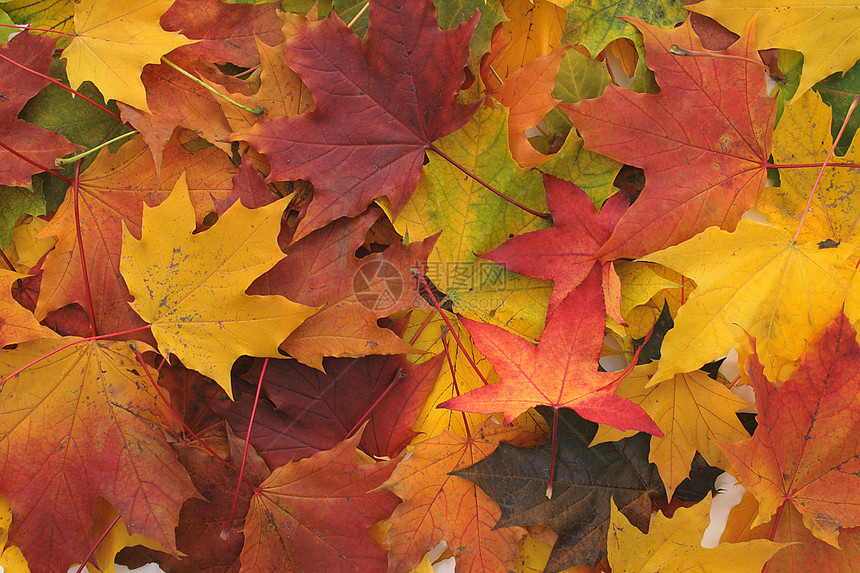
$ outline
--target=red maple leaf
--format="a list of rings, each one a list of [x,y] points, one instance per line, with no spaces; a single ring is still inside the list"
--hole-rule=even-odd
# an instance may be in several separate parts
[[[590,198],[579,187],[567,181],[545,174],[544,180],[547,196],[547,203],[553,218],[554,227],[515,236],[496,249],[480,256],[502,264],[509,270],[534,278],[554,281],[553,292],[549,302],[548,316],[552,314],[563,299],[587,277],[596,263],[595,254],[609,238],[616,224],[630,204],[626,193],[616,193],[605,202],[600,212],[596,210]],[[608,312],[616,321],[623,323],[619,309],[617,313]],[[604,284],[605,295],[610,285]]]
[[[610,239],[598,253],[603,260],[640,256],[682,242],[714,224],[732,231],[744,211],[752,207],[766,179],[777,100],[768,97],[763,68],[745,59],[757,60],[755,32],[750,29],[724,53],[740,59],[709,57],[679,57],[669,52],[673,44],[689,50],[702,51],[702,44],[689,23],[668,31],[647,25],[639,19],[625,18],[639,28],[644,38],[648,68],[653,70],[662,91],[658,94],[640,94],[612,85],[597,99],[562,105],[585,140],[587,148],[625,163],[645,169],[646,184],[640,196],[621,218]]]
[[[747,369],[755,390],[759,424],[752,438],[735,444],[719,444],[731,463],[741,484],[759,500],[759,511],[753,526],[769,521],[776,514],[776,527],[786,504],[792,504],[802,514],[804,525],[817,537],[837,547],[838,529],[860,526],[860,510],[857,503],[857,493],[860,489],[860,412],[856,405],[860,387],[860,347],[856,340],[856,332],[845,315],[841,313],[828,327],[824,335],[804,356],[798,369],[789,380],[777,387],[765,377],[763,367],[755,354],[747,360]]]
[[[663,436],[655,422],[636,404],[614,394],[619,382],[632,368],[632,363],[625,372],[598,372],[598,362],[604,336],[605,315],[600,271],[594,268],[577,289],[564,299],[549,320],[537,346],[499,327],[461,318],[479,350],[489,359],[501,379],[501,383],[486,385],[444,402],[438,407],[483,414],[503,412],[506,424],[530,408],[539,405],[570,408],[589,420],[622,429],[633,429]]]
[[[367,40],[365,44],[334,14],[326,20],[312,22],[300,17],[286,21],[285,36],[294,38],[287,46],[286,59],[314,94],[315,111],[292,118],[273,118],[236,133],[233,140],[245,140],[268,157],[273,167],[268,181],[307,179],[315,185],[315,195],[297,229],[294,241],[340,216],[357,216],[377,197],[388,196],[395,216],[402,209],[416,186],[430,143],[464,126],[480,104],[463,105],[455,102],[469,57],[468,44],[478,21],[477,14],[454,30],[442,31],[438,26],[432,0],[371,0]]]

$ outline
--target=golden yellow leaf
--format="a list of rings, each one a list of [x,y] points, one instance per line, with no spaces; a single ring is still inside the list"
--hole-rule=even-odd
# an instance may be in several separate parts
[[[769,380],[784,380],[790,372],[781,372],[803,354],[810,343],[818,339],[846,302],[851,302],[858,296],[850,293],[849,284],[857,260],[855,247],[844,244],[825,249],[815,242],[801,245],[793,243],[793,236],[786,230],[743,219],[732,233],[712,227],[684,243],[646,256],[642,260],[660,263],[693,279],[698,285],[678,311],[674,326],[664,338],[659,366],[649,385],[657,384],[680,373],[692,371],[709,362],[727,354],[730,349],[747,343],[747,333],[757,339],[757,351]]]
[[[756,15],[757,45],[760,50],[771,48],[784,48],[804,53],[804,63],[798,88],[791,102],[797,101],[811,86],[837,71],[846,72],[860,57],[860,7],[854,2],[834,2],[830,0],[805,0],[801,2],[786,0],[707,0],[698,4],[687,6],[688,10],[709,16],[736,33],[742,33],[747,23]]]
[[[175,354],[184,365],[214,379],[232,398],[230,372],[232,364],[238,356],[279,357],[278,347],[295,328],[317,310],[278,296],[249,296],[244,292],[256,278],[271,268],[284,256],[277,244],[281,218],[289,197],[251,211],[237,202],[208,230],[195,235],[195,215],[183,173],[170,196],[157,207],[144,207],[141,240],[136,240],[124,225],[120,270],[134,299],[131,305],[144,320],[152,325],[152,332],[163,355]]]
[[[141,79],[142,69],[147,64],[160,62],[162,56],[176,48],[196,42],[178,33],[163,31],[158,20],[173,5],[173,0],[82,0],[75,8],[74,20],[76,36],[62,54],[67,60],[67,75],[72,87],[77,88],[86,80],[92,81],[104,96],[105,100],[116,99],[144,111],[150,111],[146,99],[145,89]]]
[[[649,460],[656,464],[670,499],[678,485],[688,477],[695,452],[699,451],[709,464],[716,467],[728,467],[727,459],[715,442],[735,442],[748,439],[749,435],[734,413],[751,405],[700,370],[681,374],[654,387],[646,388],[649,378],[657,370],[657,362],[636,366],[632,373],[620,383],[616,393],[640,405],[665,434],[660,438],[652,435]],[[620,440],[636,433],[632,431],[624,432],[602,424],[591,444]]]
[[[857,170],[830,166],[824,172],[798,240],[802,242],[830,240],[857,243],[857,223],[860,216],[860,196],[855,191],[857,184]],[[796,164],[822,163],[833,143],[831,131],[831,108],[823,103],[818,93],[810,91],[786,109],[775,131],[773,141],[773,153],[775,164]],[[795,232],[820,168],[780,169],[780,187],[768,187],[763,190],[756,205],[773,223]],[[831,158],[831,162],[860,163],[860,136],[856,136],[845,158]]]
[[[611,521],[608,538],[608,559],[613,573],[735,573],[759,571],[772,556],[786,545],[765,540],[757,540],[732,544],[722,544],[715,548],[705,548],[701,546],[702,535],[709,522],[710,499],[689,508],[678,508],[670,520],[660,512],[653,514],[647,535],[631,524],[612,502]]]

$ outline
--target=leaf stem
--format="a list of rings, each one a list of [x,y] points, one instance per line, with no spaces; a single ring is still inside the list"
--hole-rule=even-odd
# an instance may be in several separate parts
[[[117,514],[113,520],[108,526],[90,550],[86,557],[84,558],[76,572],[77,573],[82,573],[87,564],[94,554],[97,549],[104,540],[108,534],[120,519],[120,515],[117,509]]]
[[[78,35],[72,33],[58,30],[54,30],[42,28],[31,27],[27,25],[7,24],[0,24],[0,27],[4,27],[15,28],[24,31],[38,31],[48,33],[52,33],[65,35],[75,37]]]
[[[504,81],[497,72],[491,64],[489,66],[490,71],[499,83],[500,85],[504,85]]]
[[[87,266],[82,237],[79,208],[79,185],[81,160],[78,160],[75,166],[75,173],[72,187],[73,191],[75,223],[79,255],[81,262],[85,292],[87,299],[89,316],[92,336],[97,336],[97,332],[93,301],[88,276]]]
[[[361,17],[369,8],[369,0],[346,26],[351,29],[351,28]]]
[[[824,163],[794,164],[776,165],[778,164],[765,163],[762,167],[769,169],[780,169],[801,168],[824,167]],[[831,167],[860,168],[860,164],[850,163],[827,163],[826,166]]]
[[[544,213],[533,210],[523,205],[508,197],[485,182],[464,168],[446,154],[430,143],[428,149],[434,152],[447,161],[453,166],[501,198],[507,201],[513,205],[533,215],[544,219],[551,220],[551,215],[548,213]]]
[[[399,367],[396,371],[391,381],[383,392],[374,402],[347,434],[344,439],[347,439],[354,435],[355,433],[370,416],[374,410],[394,388],[405,375],[402,374],[403,368]]]
[[[741,56],[738,56],[713,52],[706,52],[683,49],[675,43],[669,49],[669,53],[676,56],[695,57],[709,57],[744,61],[761,67],[770,73],[770,69],[763,62]]]
[[[68,158],[59,158],[55,160],[55,166],[62,166],[73,163],[90,155],[111,144],[139,133],[137,130],[132,130],[107,141],[102,143],[90,149],[84,151],[78,154]]]
[[[856,95],[848,109],[841,128],[838,134],[834,139],[833,143],[822,165],[809,196],[796,232],[793,242],[796,243],[804,224],[807,215],[810,210],[812,202],[828,162],[834,153],[837,146],[845,130],[851,116],[860,101],[860,95]]]
[[[436,309],[442,317],[447,326],[462,352],[472,367],[478,375],[484,385],[488,385],[489,384],[482,373],[481,373],[476,364],[465,348],[461,341],[457,335],[447,317],[444,313],[428,285],[423,274],[416,270],[413,270],[413,274],[418,278],[433,302]]]
[[[170,402],[164,395],[162,391],[155,381],[138,348],[136,342],[132,341],[129,344],[143,368],[146,375],[161,399],[172,414],[182,425],[187,432],[209,453],[215,457],[220,461],[231,471],[238,475],[239,471],[217,453],[192,429],[187,424],[182,416],[175,410]],[[257,493],[260,491],[258,487],[245,478],[241,478]]]
[[[14,266],[5,253],[1,248],[0,250],[0,257],[9,268],[11,270],[14,272],[18,272]]]
[[[456,374],[456,370],[452,361],[449,350],[449,346],[447,341],[448,327],[442,327],[441,338],[444,350],[452,377],[452,382],[454,389],[455,397],[461,395],[457,381]],[[460,411],[462,416],[467,439],[470,442],[472,438],[468,422],[465,411]]]
[[[224,100],[238,108],[252,114],[259,115],[265,112],[265,108],[261,105],[254,109],[237,102],[225,94],[222,93],[172,62],[163,56],[160,60],[167,65],[209,91],[214,95]]]
[[[552,440],[551,457],[549,476],[549,482],[545,494],[548,500],[552,498],[553,492],[554,477],[557,453],[559,408],[557,405],[553,405],[553,422],[551,440]]]
[[[104,106],[85,96],[76,90],[49,76],[16,62],[4,54],[0,53],[0,59],[1,59],[19,68],[59,86],[102,110],[124,123],[121,117]]]
[[[90,337],[77,339],[53,350],[21,367],[0,380],[0,387],[9,380],[32,366],[53,355],[65,349],[80,343],[108,338],[114,336],[118,336],[152,328],[150,324],[125,331]]]
[[[0,146],[19,158],[36,167],[57,177],[71,185],[73,184],[73,180],[68,178],[61,174],[41,164],[30,158],[23,155],[10,147],[2,141],[0,141]]]
[[[224,540],[229,539],[230,528],[235,516],[235,512],[242,483],[244,478],[244,474],[252,429],[263,383],[264,376],[270,359],[266,357],[263,363],[258,381],[258,385],[255,396],[254,402],[248,424],[248,429],[246,434],[241,463],[236,487],[229,514],[224,529],[220,532],[220,537]]]

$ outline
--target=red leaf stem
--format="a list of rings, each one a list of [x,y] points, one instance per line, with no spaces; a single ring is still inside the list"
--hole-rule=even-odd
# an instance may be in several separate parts
[[[68,178],[53,170],[39,163],[34,160],[23,155],[10,147],[2,141],[0,141],[0,146],[19,158],[44,171],[52,174],[71,185],[73,184],[73,180]],[[2,57],[1,53],[0,57]]]
[[[231,471],[239,475],[239,471],[217,453],[192,429],[187,424],[179,413],[174,408],[155,381],[139,350],[133,341],[130,344],[135,353],[138,360],[142,366],[149,380],[152,384],[159,396],[176,419],[181,423],[184,428],[204,449],[223,463]],[[242,476],[240,476],[243,481],[250,486],[255,493],[261,493],[260,488]]]
[[[86,259],[83,244],[80,220],[79,207],[79,187],[81,160],[78,160],[75,165],[74,179],[73,184],[74,212],[77,237],[77,241],[83,276],[83,279],[88,306],[88,312],[91,329],[91,335],[94,337],[98,335],[96,325],[94,307],[88,275]]]
[[[413,274],[417,277],[430,297],[437,311],[443,319],[455,340],[458,346],[463,352],[472,367],[478,375],[485,386],[489,384],[478,368],[474,361],[467,351],[457,335],[447,317],[442,310],[437,300],[429,287],[423,274],[416,270],[413,270]]]
[[[444,350],[452,376],[452,381],[456,397],[457,396],[461,396],[456,377],[456,370],[451,359],[447,338],[447,329],[443,327],[442,332],[442,336],[441,338]],[[467,440],[471,441],[471,434],[465,412],[461,411],[465,430],[467,436]]]
[[[374,402],[362,416],[345,437],[344,439],[347,439],[353,436],[354,434],[369,417],[375,409],[393,389],[401,379],[401,376],[403,368],[399,367],[396,371],[391,381],[383,392]]]
[[[42,28],[31,27],[27,25],[7,24],[0,24],[0,27],[6,27],[18,29],[24,31],[38,31],[48,33],[53,33],[76,37],[77,35],[73,33],[58,30],[54,30]]]
[[[29,72],[50,82],[55,84],[77,96],[104,111],[119,120],[120,122],[125,123],[121,117],[104,106],[87,97],[76,90],[49,76],[41,73],[19,63],[0,53],[0,59],[1,59],[21,69]]]
[[[237,483],[228,517],[225,524],[225,528],[220,533],[221,539],[226,540],[229,536],[229,532],[230,524],[233,522],[241,486],[244,479],[244,474],[249,446],[251,433],[258,405],[264,377],[269,361],[269,357],[266,357],[261,368],[256,392],[254,402],[250,416],[244,445],[242,458]]]
[[[835,152],[836,147],[844,132],[851,116],[860,101],[860,95],[856,95],[848,109],[841,128],[838,134],[835,138],[831,147],[820,170],[809,196],[796,232],[794,239],[794,243],[796,243],[804,224],[807,215],[810,210],[813,198],[818,188],[819,184],[829,160]]]
[[[82,561],[80,566],[76,571],[76,573],[82,573],[92,556],[108,534],[120,519],[119,512],[117,515],[104,531],[97,541],[90,549],[86,557]]]
[[[447,161],[456,168],[478,183],[486,188],[501,198],[507,201],[513,205],[533,215],[544,219],[551,220],[551,214],[539,212],[531,209],[508,197],[485,182],[467,170],[446,154],[430,143],[428,149],[434,152]]]

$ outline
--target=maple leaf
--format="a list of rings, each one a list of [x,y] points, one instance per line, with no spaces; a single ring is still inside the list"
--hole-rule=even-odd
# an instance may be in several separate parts
[[[140,138],[135,137],[112,155],[105,149],[80,177],[79,196],[79,216],[75,217],[74,194],[68,193],[49,224],[41,231],[40,238],[57,237],[57,245],[45,258],[43,281],[35,311],[37,319],[43,319],[52,311],[75,302],[86,308],[88,304],[77,238],[77,220],[80,224],[82,241],[87,261],[97,331],[118,332],[142,326],[141,320],[127,303],[128,291],[120,273],[122,225],[139,235],[143,204],[157,205],[169,194],[181,172],[185,171],[199,223],[209,211],[224,212],[217,206],[235,194],[232,179],[236,171],[222,152],[213,147],[190,153],[182,147],[177,137],[165,151],[161,177],[156,177],[151,152]]]
[[[52,164],[55,159],[80,149],[59,133],[48,131],[38,126],[16,118],[24,105],[40,90],[50,82],[2,59],[0,63],[0,92],[3,104],[0,108],[0,139],[20,154],[42,164]],[[2,55],[28,68],[44,75],[48,73],[56,40],[22,32],[0,47]],[[3,168],[0,172],[0,184],[12,186],[28,186],[33,175],[43,170],[14,155],[4,147],[0,152]]]
[[[250,5],[246,4],[226,4],[217,0],[173,0],[170,7],[159,19],[164,31],[180,33],[195,42],[179,48],[175,52],[195,57],[200,56],[206,57],[208,61],[222,63],[229,62],[242,67],[252,67],[261,63],[257,48],[259,41],[273,46],[284,41],[281,32],[282,20],[276,15],[276,7],[271,4]]]
[[[547,283],[519,276],[494,263],[482,260],[475,255],[495,248],[513,235],[547,227],[547,222],[496,196],[448,162],[432,154],[413,196],[393,223],[400,234],[414,241],[442,232],[428,259],[427,277],[454,303],[454,312],[495,324],[531,338],[539,337],[549,294]],[[495,188],[504,190],[510,198],[533,209],[543,209],[545,200],[540,175],[536,172],[519,168],[512,158],[506,143],[508,133],[504,108],[481,108],[463,128],[439,141],[438,148],[471,173]]]
[[[649,460],[657,466],[663,479],[667,494],[671,498],[675,490],[689,475],[691,463],[697,450],[711,466],[727,467],[728,463],[716,442],[737,442],[750,437],[734,413],[751,405],[700,370],[676,376],[671,380],[646,389],[647,382],[658,366],[654,363],[636,367],[619,385],[617,394],[639,404],[663,431],[664,437],[652,436]],[[621,432],[602,425],[595,437],[595,444],[631,436],[632,432]]]
[[[512,155],[519,165],[524,168],[537,166],[550,157],[537,151],[527,139],[525,132],[540,123],[546,114],[556,106],[560,101],[553,96],[551,86],[555,85],[562,59],[569,46],[563,46],[547,55],[533,60],[512,74],[497,91],[487,92],[509,110],[508,124],[509,128],[509,147]]]
[[[161,431],[168,415],[147,377],[139,373],[142,368],[127,343],[104,341],[83,342],[62,348],[76,339],[32,340],[0,353],[3,374],[7,375],[52,351],[50,356],[6,381],[0,394],[0,491],[11,500],[14,515],[9,541],[20,547],[33,571],[64,572],[81,558],[80,548],[92,546],[97,538],[91,532],[95,499],[100,495],[118,510],[131,530],[158,541],[168,550],[175,553],[174,532],[183,502],[197,494]]]
[[[508,20],[495,28],[491,40],[491,52],[481,62],[481,75],[489,92],[496,91],[517,71],[535,59],[549,54],[561,45],[565,14],[559,7],[546,0],[506,0],[501,2]]]
[[[535,436],[523,433],[519,428],[502,426],[490,417],[465,437],[446,431],[409,448],[413,455],[398,464],[385,486],[403,499],[389,519],[392,524],[386,541],[392,546],[388,556],[389,572],[406,573],[419,564],[423,555],[444,539],[454,553],[459,570],[476,573],[509,569],[517,553],[517,541],[525,532],[519,528],[495,529],[500,514],[497,505],[472,483],[449,473],[471,466],[490,455],[502,441],[534,440]]]
[[[776,101],[767,96],[765,82],[759,66],[741,59],[711,58],[681,58],[668,51],[672,45],[699,51],[703,49],[689,22],[670,31],[661,30],[634,19],[627,19],[638,27],[644,38],[648,67],[654,71],[661,90],[660,94],[639,94],[611,85],[600,98],[562,106],[585,140],[587,148],[645,170],[646,185],[639,197],[621,219],[611,237],[598,254],[604,260],[639,256],[680,242],[713,225],[733,229],[744,211],[752,206],[765,182]],[[754,30],[748,29],[738,42],[727,50],[728,55],[755,59]]]
[[[735,444],[720,444],[742,485],[758,499],[760,504],[753,526],[769,521],[780,507],[790,503],[803,515],[803,524],[818,538],[837,548],[838,529],[860,526],[860,512],[856,503],[860,471],[860,412],[854,407],[860,384],[860,347],[856,340],[856,331],[841,312],[828,327],[819,341],[810,347],[793,376],[777,388],[766,378],[764,367],[755,354],[749,358],[746,367],[756,393],[759,425],[751,439]]]
[[[817,82],[836,72],[845,72],[856,62],[860,54],[856,47],[860,34],[860,16],[855,5],[835,3],[828,0],[814,0],[798,3],[769,0],[730,0],[718,2],[706,0],[687,9],[709,16],[733,31],[739,32],[754,16],[757,20],[757,45],[759,49],[782,48],[803,52],[804,60],[800,82],[791,102],[795,101]]]
[[[177,33],[167,32],[160,27],[159,19],[170,7],[174,0],[130,0],[121,4],[109,0],[83,0],[76,5],[74,18],[76,35],[62,53],[67,60],[67,74],[72,87],[77,88],[85,81],[92,81],[107,99],[116,99],[144,111],[149,111],[145,89],[140,77],[145,64],[158,63],[163,55],[178,47],[195,42]]]
[[[633,366],[622,372],[598,372],[598,360],[602,346],[605,318],[600,272],[594,269],[578,289],[565,298],[550,318],[537,346],[498,327],[461,318],[479,350],[491,361],[502,382],[481,387],[442,403],[439,407],[485,414],[503,412],[507,424],[532,406],[549,405],[556,409],[571,408],[587,419],[622,429],[632,429],[663,435],[654,421],[637,405],[614,394],[619,382]]]
[[[143,111],[122,102],[118,103],[122,118],[137,129],[151,150],[155,164],[156,177],[160,175],[163,153],[172,138],[174,130],[180,126],[195,130],[198,134],[226,152],[230,153],[230,144],[223,141],[231,134],[231,128],[218,103],[210,92],[175,69],[165,64],[147,66],[140,76],[145,87],[149,111]],[[180,56],[171,56],[171,61],[186,70],[194,69],[194,61]]]
[[[615,194],[605,202],[599,213],[588,196],[576,185],[544,174],[548,206],[553,216],[554,227],[517,235],[492,251],[479,256],[498,262],[510,270],[535,278],[554,281],[553,290],[549,303],[548,316],[552,314],[564,298],[586,279],[596,262],[594,256],[611,234],[614,227],[630,204],[625,193]],[[613,313],[616,321],[623,322],[619,312]],[[605,292],[609,285],[604,285]]]
[[[325,359],[325,373],[293,361],[281,360],[269,362],[263,379],[265,394],[274,406],[274,410],[263,401],[257,405],[258,415],[267,417],[256,419],[251,441],[269,465],[276,466],[332,448],[347,437],[353,429],[369,415],[361,443],[362,450],[371,456],[395,458],[416,434],[411,429],[433,386],[443,362],[441,355],[416,366],[400,356],[368,356],[360,359]],[[237,434],[244,439],[254,402],[251,392],[243,392],[234,403],[223,400],[212,402],[212,407],[236,428]],[[258,364],[242,377],[255,382],[259,379],[260,370]]]
[[[123,241],[120,268],[134,300],[131,305],[141,318],[152,325],[152,333],[166,359],[172,352],[186,365],[212,378],[231,396],[230,369],[234,360],[242,355],[280,357],[277,347],[295,327],[317,310],[277,296],[249,296],[243,292],[256,278],[284,257],[276,242],[286,198],[256,210],[250,210],[236,203],[207,231],[195,235],[195,216],[184,175],[177,182],[171,195],[156,208],[144,207],[140,240],[135,239],[123,222]]]
[[[385,490],[375,491],[390,475],[396,464],[392,461],[357,465],[355,459],[355,450],[361,437],[360,432],[331,449],[275,469],[260,486],[260,491],[254,494],[243,531],[246,541],[241,556],[242,570],[282,572],[315,571],[353,571],[357,573],[386,572],[386,551],[372,540],[367,530],[369,526],[389,516],[399,501],[395,495]]]
[[[694,280],[697,286],[675,318],[675,327],[668,332],[663,342],[659,366],[649,385],[656,384],[679,373],[692,371],[742,345],[745,331],[758,340],[758,353],[769,379],[778,379],[783,367],[792,368],[791,363],[800,358],[810,343],[823,334],[826,325],[837,316],[844,302],[857,300],[848,287],[856,261],[856,248],[847,244],[822,249],[818,243],[796,244],[788,231],[743,219],[733,233],[712,228],[681,244],[647,256],[643,260],[660,263]]]
[[[830,127],[832,112],[815,92],[808,92],[785,110],[774,134],[773,159],[779,164],[805,164],[823,162],[833,144]],[[855,195],[856,174],[846,168],[829,168],[824,171],[797,240],[804,242],[829,239],[837,242],[846,241],[856,245],[855,222],[860,214],[860,206]],[[770,221],[792,232],[797,230],[799,219],[806,207],[809,190],[813,188],[819,169],[783,169],[780,174],[780,187],[766,187],[757,203],[757,208],[769,217]],[[860,140],[856,136],[843,160],[848,163],[856,163],[860,158]]]
[[[315,111],[292,118],[274,118],[237,133],[232,139],[245,140],[268,157],[273,166],[268,181],[307,179],[315,185],[315,196],[297,229],[294,241],[340,216],[354,216],[363,211],[375,197],[388,196],[395,215],[402,209],[418,182],[426,151],[432,142],[460,128],[467,122],[480,103],[465,106],[454,101],[464,78],[462,70],[468,60],[468,41],[477,24],[477,15],[453,31],[441,31],[436,23],[435,9],[431,0],[371,0],[367,42],[363,45],[336,15],[315,23],[299,17],[285,23],[285,36],[292,37],[285,55],[314,96]],[[444,62],[436,56],[445,53]]]
[[[369,229],[382,214],[378,209],[373,208],[352,219],[342,218],[296,241],[286,249],[286,257],[252,285],[249,294],[278,294],[301,304],[324,307],[293,331],[281,347],[301,363],[321,369],[323,356],[355,357],[371,354],[394,354],[408,352],[413,348],[390,330],[377,325],[377,320],[401,311],[426,306],[418,291],[418,286],[410,272],[412,268],[424,268],[426,259],[435,241],[433,237],[406,246],[395,244],[382,251],[359,258],[354,255],[364,241]]]
[[[690,508],[678,508],[670,520],[658,511],[651,520],[647,536],[631,524],[612,501],[608,548],[609,564],[613,571],[645,573],[740,573],[746,571],[759,571],[767,560],[787,545],[761,539],[742,543],[722,544],[715,548],[702,548],[702,535],[708,524],[711,499]]]
[[[641,433],[621,441],[589,447],[597,426],[568,410],[561,410],[558,422],[558,449],[554,496],[549,500],[545,494],[553,446],[548,442],[536,447],[519,447],[502,443],[487,459],[453,473],[475,483],[501,507],[501,517],[495,527],[501,529],[513,526],[546,525],[559,535],[545,570],[552,573],[580,563],[587,563],[592,567],[606,555],[606,539],[610,516],[610,499],[614,500],[637,524],[646,528],[651,511],[650,495],[663,496],[660,478],[655,466],[647,462],[648,436]],[[555,414],[548,408],[538,408],[538,412],[551,424]]]
[[[246,487],[241,488],[237,504],[236,515],[242,517],[231,523],[225,521],[231,510],[232,497],[224,493],[236,488],[236,475],[232,469],[196,444],[177,443],[172,445],[180,461],[188,471],[193,483],[204,499],[191,499],[184,504],[180,513],[180,524],[176,531],[176,545],[182,556],[178,558],[153,547],[154,551],[138,551],[145,554],[147,562],[157,562],[166,573],[182,573],[224,571],[238,571],[240,553],[245,539],[241,531],[245,515],[250,505],[252,490]],[[216,431],[205,434],[207,443],[222,454],[225,460],[238,468],[242,463],[244,442],[239,440],[222,421]],[[252,484],[262,483],[271,473],[266,464],[251,447],[246,458],[244,477]],[[229,532],[229,538],[225,540],[222,536],[223,531]]]

